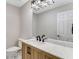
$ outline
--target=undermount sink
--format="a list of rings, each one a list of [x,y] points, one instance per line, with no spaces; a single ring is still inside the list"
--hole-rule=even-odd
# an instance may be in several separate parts
[[[35,44],[41,45],[42,44],[46,44],[46,42],[38,41],[35,39],[30,39],[27,41],[29,41]]]

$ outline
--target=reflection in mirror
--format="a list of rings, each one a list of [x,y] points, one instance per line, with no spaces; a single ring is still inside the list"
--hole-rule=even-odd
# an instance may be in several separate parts
[[[45,6],[42,7],[43,4],[41,5],[42,1],[43,2],[47,3],[49,6],[50,5],[52,4],[48,4],[49,3],[45,2],[47,0],[42,0],[44,1],[40,0],[37,1],[35,0],[32,1],[33,15],[33,35],[35,36],[39,35],[42,36],[43,34],[46,35],[47,38],[51,38],[52,39],[64,41],[73,42],[73,37],[72,33],[73,27],[72,29],[73,24],[72,26],[73,22],[73,13],[72,9],[73,11],[73,6],[71,1],[67,2],[66,2],[62,0],[62,3],[60,0],[60,2],[57,0],[53,0],[52,7],[53,8],[49,7],[43,7]],[[35,7],[37,8],[35,9],[34,5],[39,6],[41,7],[37,7],[39,8]],[[39,3],[37,2],[40,1]]]

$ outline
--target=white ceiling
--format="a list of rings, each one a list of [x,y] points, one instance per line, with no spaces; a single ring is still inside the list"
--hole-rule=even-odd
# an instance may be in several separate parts
[[[15,6],[20,7],[25,4],[28,0],[6,0],[7,3]]]
[[[15,6],[20,7],[25,4],[28,0],[6,0],[7,3]],[[73,0],[54,0],[55,2],[55,6],[59,6],[62,5],[73,2]]]
[[[50,7],[48,7],[37,12],[36,11],[33,13],[39,13],[49,9],[57,7],[62,6],[66,4],[72,3],[74,1],[72,0],[53,0],[56,2]],[[23,6],[27,1],[30,1],[28,0],[6,0],[8,4],[9,4],[19,7]]]

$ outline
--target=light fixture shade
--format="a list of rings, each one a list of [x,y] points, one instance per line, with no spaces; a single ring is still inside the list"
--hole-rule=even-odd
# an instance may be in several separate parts
[[[32,2],[31,2],[33,10],[36,10],[37,11],[48,6],[52,5],[54,2],[53,0],[32,0]]]

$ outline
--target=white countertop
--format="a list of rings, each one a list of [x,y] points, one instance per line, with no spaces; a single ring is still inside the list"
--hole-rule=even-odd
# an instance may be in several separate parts
[[[65,47],[60,45],[54,44],[48,42],[44,42],[43,44],[43,42],[39,42],[32,39],[27,40],[23,39],[18,39],[21,41],[32,46],[37,48],[50,54],[53,55],[57,56],[64,59],[73,59],[73,48]]]

